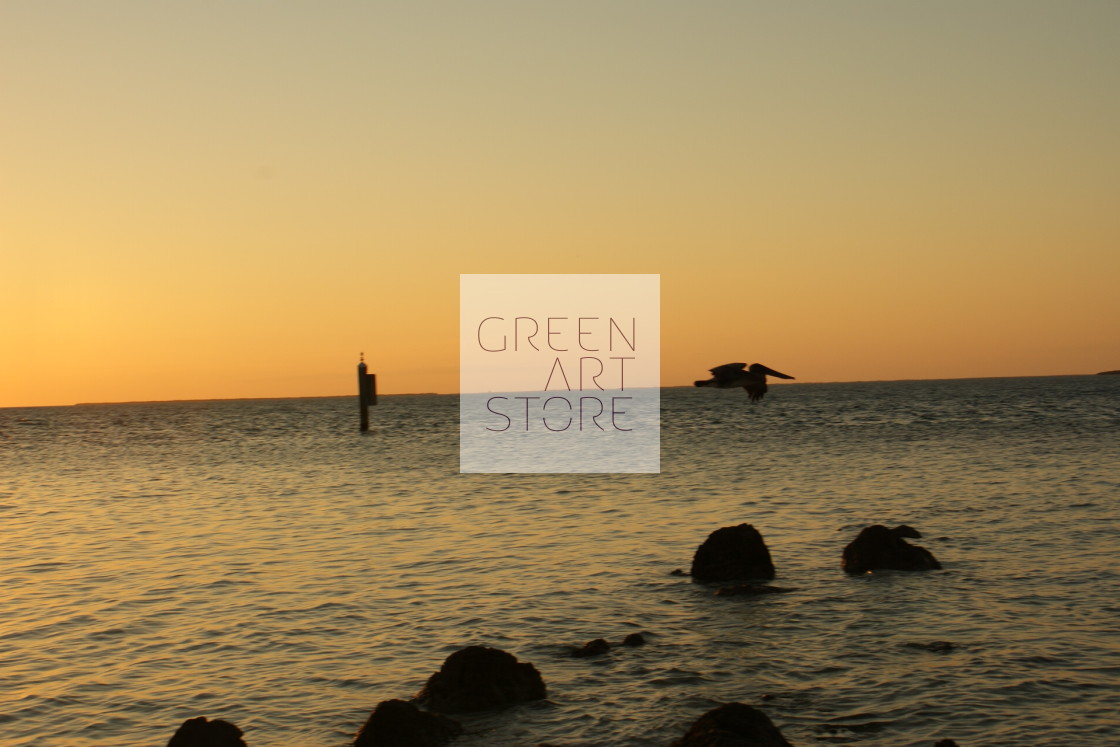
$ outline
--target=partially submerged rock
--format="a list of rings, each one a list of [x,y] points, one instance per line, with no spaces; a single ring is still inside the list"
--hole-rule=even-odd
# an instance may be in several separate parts
[[[763,711],[741,703],[729,703],[707,712],[696,721],[684,736],[672,743],[671,747],[792,747]]]
[[[412,704],[402,700],[394,699],[379,703],[370,715],[353,742],[353,747],[438,747],[448,743],[462,732],[462,727],[455,721],[440,715],[422,711]]]
[[[926,642],[908,642],[904,644],[906,647],[920,649],[936,653],[942,653],[954,650],[956,646],[953,642],[937,640]]]
[[[573,657],[591,657],[607,653],[616,647],[636,647],[645,645],[646,641],[642,633],[631,633],[626,635],[622,641],[617,643],[611,643],[602,638],[595,639],[586,643],[581,647],[572,647],[570,650]]]
[[[646,641],[644,637],[641,633],[631,633],[626,635],[621,644],[621,645],[629,647],[635,647],[645,645]]]
[[[573,650],[572,655],[575,657],[587,657],[600,655],[609,652],[611,646],[605,639],[599,638],[586,643],[583,647]]]
[[[167,747],[246,747],[241,730],[233,724],[221,719],[209,720],[205,717],[197,717],[185,721],[177,730],[168,743]]]
[[[488,647],[470,646],[452,654],[446,659],[440,670],[431,676],[416,698],[419,703],[440,712],[463,712],[490,709],[525,701],[541,699],[546,696],[546,688],[540,674],[531,663],[521,663],[512,655],[504,651]]]
[[[767,585],[745,584],[739,584],[733,586],[721,587],[715,592],[715,596],[755,596],[794,591],[795,589],[791,588],[779,587]]]
[[[711,533],[695,552],[691,568],[691,575],[696,581],[707,582],[729,581],[755,578],[764,579],[774,579],[775,572],[769,551],[760,534],[752,525],[744,523],[736,526],[723,527]]]
[[[873,525],[863,529],[855,539],[844,548],[842,563],[843,569],[850,574],[861,574],[869,571],[889,569],[893,570],[914,571],[941,569],[941,565],[927,549],[907,543],[900,534],[905,534],[881,525]],[[914,535],[918,532],[904,525],[900,529],[909,529]]]

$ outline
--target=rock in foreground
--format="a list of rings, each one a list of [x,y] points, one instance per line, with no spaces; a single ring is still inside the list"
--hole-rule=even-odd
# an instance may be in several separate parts
[[[695,552],[690,573],[695,580],[703,582],[714,582],[756,578],[763,579],[774,579],[775,572],[769,551],[760,534],[751,524],[744,524],[726,527],[713,531]]]
[[[410,703],[400,700],[388,700],[378,704],[356,736],[353,747],[439,747],[451,741],[463,731],[457,722],[442,716],[422,711]]]
[[[707,712],[696,721],[685,735],[672,743],[671,747],[792,747],[763,711],[741,703],[729,703]]]
[[[167,747],[247,747],[242,738],[242,731],[232,723],[219,719],[209,721],[205,716],[186,720],[169,740]]]
[[[855,539],[843,550],[842,568],[849,574],[860,574],[875,570],[892,570],[915,571],[941,569],[941,565],[930,552],[922,547],[908,544],[901,535],[910,533],[895,531],[881,525],[873,525],[863,529]]]
[[[417,702],[440,712],[460,712],[484,710],[520,702],[541,699],[547,695],[545,685],[539,673],[531,663],[521,663],[512,655],[498,649],[473,645],[454,653],[446,659],[439,672],[432,675],[417,696]]]

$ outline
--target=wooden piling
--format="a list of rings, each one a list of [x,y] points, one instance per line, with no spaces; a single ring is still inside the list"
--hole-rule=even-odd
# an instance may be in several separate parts
[[[367,432],[369,428],[369,407],[376,404],[376,375],[367,373],[367,366],[364,360],[364,353],[361,353],[358,368],[358,383],[360,414],[360,432]]]

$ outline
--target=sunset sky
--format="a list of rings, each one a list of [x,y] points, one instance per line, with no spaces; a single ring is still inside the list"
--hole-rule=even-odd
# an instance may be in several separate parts
[[[808,381],[1080,374],[1120,367],[1120,3],[1112,2],[605,2],[89,2],[0,0],[0,407],[99,401],[352,394],[358,353],[363,350],[383,393],[457,391],[459,273],[660,273],[663,385],[688,384],[715,364],[757,360]]]

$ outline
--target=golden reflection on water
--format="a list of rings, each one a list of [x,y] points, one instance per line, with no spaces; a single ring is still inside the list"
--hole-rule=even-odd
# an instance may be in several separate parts
[[[1117,522],[1116,387],[1096,380],[1061,379],[1062,396],[1029,380],[790,386],[760,407],[707,390],[665,390],[662,475],[457,475],[454,397],[384,398],[370,438],[353,434],[353,402],[345,399],[51,409],[39,417],[46,425],[15,425],[11,411],[0,411],[0,428],[18,434],[3,454],[5,475],[16,475],[0,496],[5,531],[0,709],[13,744],[115,745],[165,742],[179,722],[193,715],[227,718],[244,728],[250,744],[341,745],[380,699],[411,696],[452,650],[473,643],[500,646],[537,665],[550,687],[549,704],[470,720],[464,746],[569,740],[606,744],[665,744],[717,700],[761,704],[795,743],[839,735],[867,745],[921,744],[951,729],[960,742],[1046,744],[1062,739],[1051,715],[1058,708],[1096,735],[1116,729],[1108,673],[1117,667],[1115,603],[1107,590]],[[715,528],[747,520],[768,542],[781,584],[797,591],[755,599],[723,598],[669,571],[688,566],[696,546]],[[868,523],[915,525],[946,570],[925,574],[875,573],[849,579],[839,567],[840,549]],[[567,646],[644,630],[651,644],[592,661],[570,659]],[[930,641],[953,642],[946,652],[907,646]]]

